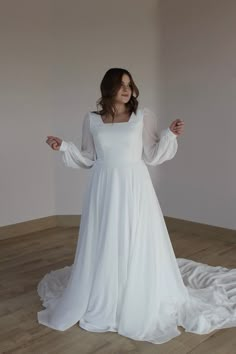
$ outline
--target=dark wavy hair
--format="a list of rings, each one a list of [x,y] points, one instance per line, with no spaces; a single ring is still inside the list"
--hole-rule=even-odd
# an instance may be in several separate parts
[[[127,74],[130,78],[131,92],[131,97],[129,101],[125,105],[131,115],[133,112],[136,114],[139,102],[138,102],[137,98],[139,95],[139,91],[129,71],[125,69],[121,68],[110,68],[105,74],[100,84],[101,96],[96,102],[97,110],[92,112],[101,115],[111,115],[113,122],[115,117],[116,109],[114,103],[114,98],[121,86],[122,82],[122,78],[123,74]],[[101,106],[101,110],[98,109],[99,104]]]

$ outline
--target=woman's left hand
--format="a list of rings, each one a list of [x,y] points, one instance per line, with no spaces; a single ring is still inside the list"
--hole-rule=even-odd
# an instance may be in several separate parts
[[[184,129],[184,121],[180,119],[175,119],[177,120],[173,121],[169,127],[169,128],[172,132],[178,136],[183,133]]]

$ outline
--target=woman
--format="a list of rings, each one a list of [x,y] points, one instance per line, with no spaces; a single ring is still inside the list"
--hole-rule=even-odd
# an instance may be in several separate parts
[[[139,109],[137,99],[139,92],[130,73],[126,69],[113,68],[107,71],[101,83],[100,111],[86,113],[83,121],[81,150],[77,148],[73,142],[67,142],[57,137],[48,136],[46,141],[52,149],[61,151],[64,165],[74,168],[91,168],[91,176],[87,188],[83,206],[77,246],[73,265],[47,273],[38,285],[38,292],[46,309],[38,312],[38,322],[53,329],[64,331],[79,321],[80,327],[89,331],[100,332],[112,331],[136,340],[143,340],[155,343],[163,343],[181,334],[177,327],[179,325],[189,332],[204,334],[219,328],[236,326],[235,306],[236,298],[229,300],[226,289],[236,278],[236,270],[229,274],[230,270],[220,267],[212,267],[184,259],[176,259],[158,200],[146,165],[157,165],[173,158],[177,150],[177,137],[183,133],[185,123],[179,119],[174,120],[167,129],[162,130],[159,136],[157,121],[154,114],[147,108]],[[215,282],[202,289],[201,276],[212,276],[213,271]],[[219,283],[223,273],[226,277]]]

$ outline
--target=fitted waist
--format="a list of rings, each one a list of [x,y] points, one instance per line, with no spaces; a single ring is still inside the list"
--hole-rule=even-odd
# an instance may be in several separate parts
[[[121,159],[113,158],[115,159],[108,158],[103,159],[99,158],[97,160],[96,158],[94,165],[101,165],[115,167],[122,167],[122,166],[126,167],[130,167],[134,165],[143,164],[145,164],[143,159],[140,158],[135,160],[136,159],[129,160],[131,159]]]

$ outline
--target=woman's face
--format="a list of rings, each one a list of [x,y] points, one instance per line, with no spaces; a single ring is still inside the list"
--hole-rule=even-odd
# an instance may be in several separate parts
[[[116,95],[115,99],[116,103],[126,103],[130,100],[132,92],[131,87],[130,79],[128,75],[127,74],[123,74],[122,79],[121,86]]]

